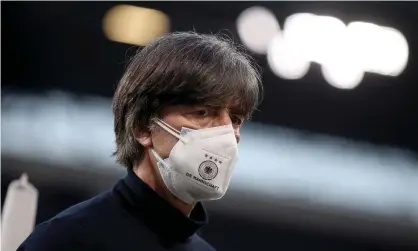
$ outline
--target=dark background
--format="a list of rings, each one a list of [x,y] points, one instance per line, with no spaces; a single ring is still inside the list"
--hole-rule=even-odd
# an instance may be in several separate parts
[[[266,6],[275,13],[281,25],[286,17],[297,12],[306,12],[335,16],[346,22],[361,20],[397,28],[404,34],[409,44],[410,55],[407,69],[399,77],[388,77],[367,73],[361,84],[353,90],[340,90],[328,85],[322,77],[318,66],[314,65],[303,79],[291,81],[280,79],[271,72],[264,56],[254,56],[263,69],[263,82],[266,90],[264,100],[254,118],[256,122],[278,125],[308,132],[315,132],[368,142],[379,145],[387,145],[406,149],[418,154],[418,76],[416,72],[418,40],[416,25],[418,21],[418,4],[413,2],[344,2],[256,2],[127,2],[127,4],[153,8],[163,11],[171,18],[173,31],[184,31],[193,30],[204,33],[223,31],[239,42],[235,26],[236,19],[243,10],[254,5]],[[43,93],[52,89],[64,90],[76,94],[86,94],[112,97],[116,85],[123,72],[127,58],[135,52],[134,46],[109,41],[104,35],[102,29],[102,19],[107,10],[117,4],[113,2],[1,2],[2,95],[12,92],[27,93]],[[216,212],[212,215],[210,224],[203,230],[203,235],[220,250],[253,250],[259,248],[275,250],[406,250],[410,247],[404,243],[394,243],[336,235],[319,227],[315,230],[308,230],[290,225],[278,225]],[[40,191],[38,222],[48,219],[61,210],[92,195],[82,189],[69,186],[47,185],[35,180],[35,184]],[[9,181],[20,175],[12,167],[22,165],[21,161],[2,156],[2,202]],[[74,177],[87,176],[95,174],[74,174]],[[115,179],[109,178],[108,186]]]
[[[360,20],[398,28],[405,35],[410,47],[410,55],[407,69],[399,76],[394,78],[367,73],[362,84],[353,90],[339,90],[327,84],[316,67],[312,67],[308,75],[302,79],[289,82],[276,77],[268,68],[265,57],[257,57],[258,62],[264,69],[263,81],[267,91],[259,112],[254,115],[254,121],[283,125],[290,127],[403,147],[418,151],[418,103],[417,99],[418,85],[418,76],[414,69],[416,64],[418,37],[415,26],[418,22],[418,4],[402,2],[371,2],[367,3],[343,2],[328,3],[257,2],[257,4],[270,8],[276,15],[281,25],[287,16],[297,12],[309,12],[336,16],[346,22]],[[66,90],[77,93],[87,93],[111,97],[124,68],[127,57],[135,51],[132,46],[113,42],[106,39],[101,28],[103,15],[116,3],[108,2],[3,2],[2,7],[2,83],[3,91],[13,88],[35,91],[43,91],[50,88]],[[238,41],[235,26],[236,19],[241,11],[255,4],[250,2],[145,2],[136,5],[158,9],[168,14],[172,21],[172,31],[185,31],[193,29],[199,32],[215,32],[224,30]]]

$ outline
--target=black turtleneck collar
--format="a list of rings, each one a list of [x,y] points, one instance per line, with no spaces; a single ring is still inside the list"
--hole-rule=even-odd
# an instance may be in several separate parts
[[[131,213],[138,218],[152,231],[156,233],[165,245],[172,245],[178,242],[181,242],[187,239],[194,234],[199,228],[207,223],[208,218],[205,210],[202,204],[199,202],[192,211],[190,217],[185,216],[184,214],[172,206],[165,199],[161,197],[151,188],[138,177],[133,171],[129,170],[127,176],[119,182],[115,189],[123,196],[126,201]]]

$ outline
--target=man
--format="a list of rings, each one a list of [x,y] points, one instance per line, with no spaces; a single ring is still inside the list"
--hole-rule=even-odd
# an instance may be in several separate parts
[[[258,103],[262,91],[258,73],[249,59],[228,41],[209,35],[201,35],[194,33],[173,33],[159,38],[138,52],[133,58],[121,80],[113,99],[114,125],[117,148],[115,154],[118,161],[128,169],[128,175],[116,184],[114,188],[98,196],[67,209],[52,219],[39,225],[20,247],[18,251],[36,251],[95,250],[100,251],[183,250],[215,250],[195,233],[207,220],[207,215],[201,201],[219,199],[225,194],[238,156],[237,145],[240,139],[239,131],[244,121],[248,119]]]

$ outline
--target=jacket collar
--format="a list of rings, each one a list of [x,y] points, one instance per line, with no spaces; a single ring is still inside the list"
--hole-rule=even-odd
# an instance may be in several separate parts
[[[181,242],[187,239],[196,233],[198,229],[207,223],[208,219],[206,211],[200,202],[196,204],[189,217],[185,216],[182,212],[175,208],[167,201],[161,197],[151,188],[145,183],[131,170],[129,170],[125,178],[119,181],[115,188],[127,202],[129,207],[134,210],[129,210],[135,217],[140,219],[151,231],[155,232],[162,241],[167,245],[172,245],[178,242]]]

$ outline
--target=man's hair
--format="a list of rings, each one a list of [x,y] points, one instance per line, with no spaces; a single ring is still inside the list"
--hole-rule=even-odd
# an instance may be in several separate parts
[[[113,99],[114,127],[117,148],[115,154],[118,163],[131,168],[143,159],[145,148],[137,142],[133,134],[133,129],[141,131],[149,131],[152,118],[158,117],[159,113],[166,107],[174,105],[202,105],[214,107],[225,107],[229,102],[233,101],[237,103],[243,114],[249,118],[261,100],[262,92],[262,87],[258,70],[252,60],[228,39],[219,36],[198,34],[191,32],[181,32],[168,34],[156,39],[134,55],[119,83]]]

